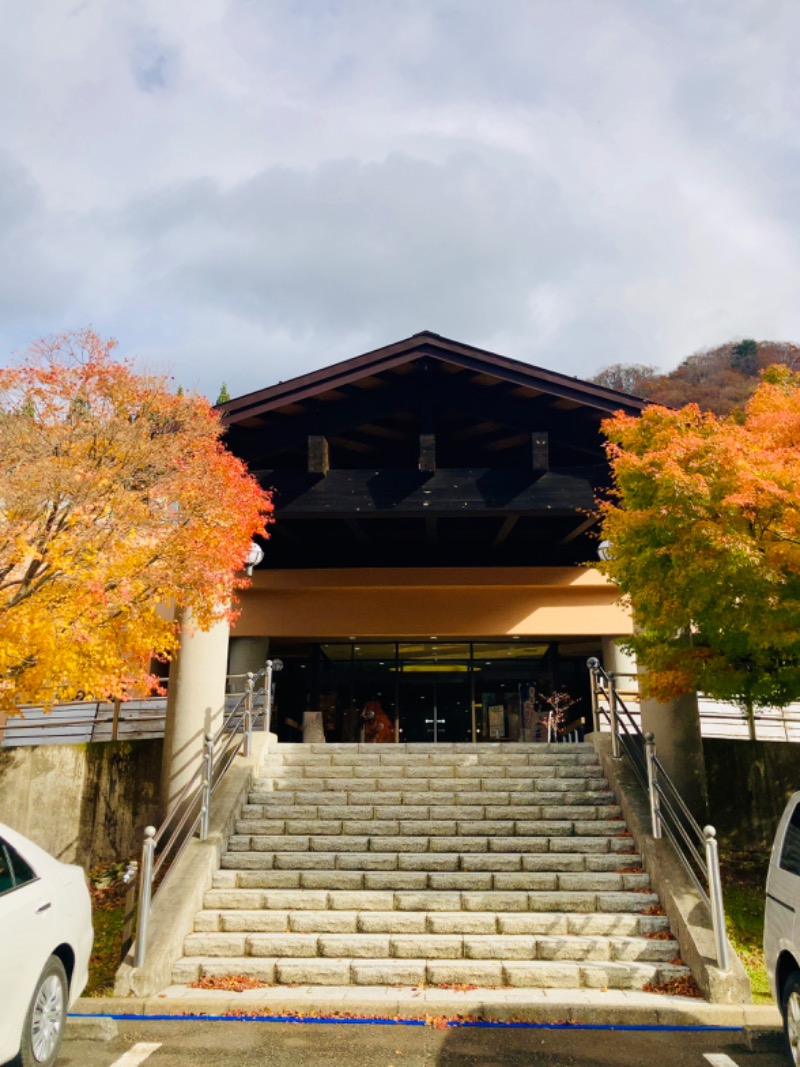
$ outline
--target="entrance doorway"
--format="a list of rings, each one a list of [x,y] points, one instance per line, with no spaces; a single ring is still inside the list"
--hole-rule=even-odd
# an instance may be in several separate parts
[[[400,739],[409,742],[459,742],[472,740],[472,722],[470,684],[468,679],[446,679],[417,674],[399,679]]]
[[[274,640],[270,645],[271,654],[282,659],[285,666],[277,679],[273,721],[282,741],[300,741],[305,711],[321,712],[326,741],[348,743],[398,741],[402,743],[530,741],[537,740],[535,714],[539,697],[560,690],[575,699],[570,729],[582,729],[591,716],[586,658],[602,653],[596,638],[544,640],[511,637],[467,641],[429,640],[377,641],[340,640],[315,643]]]

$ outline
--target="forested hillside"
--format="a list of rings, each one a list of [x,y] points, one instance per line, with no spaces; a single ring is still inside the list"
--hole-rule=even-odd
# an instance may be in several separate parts
[[[591,381],[638,395],[660,404],[676,407],[692,402],[718,414],[726,414],[743,406],[758,384],[760,371],[771,364],[782,363],[800,371],[800,345],[787,342],[745,340],[731,342],[688,356],[674,371],[660,375],[656,367],[646,364],[615,364],[603,369]]]

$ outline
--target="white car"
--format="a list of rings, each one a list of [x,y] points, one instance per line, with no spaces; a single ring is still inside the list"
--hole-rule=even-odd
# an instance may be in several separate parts
[[[60,862],[26,838],[0,822],[0,1064],[19,1056],[22,1067],[49,1067],[56,1061],[68,1008],[86,986],[93,935],[90,899],[83,868]]]
[[[800,791],[791,796],[780,820],[772,848],[767,879],[764,924],[764,944],[765,964],[772,993],[781,1010],[789,1052],[795,1065],[800,1066]]]

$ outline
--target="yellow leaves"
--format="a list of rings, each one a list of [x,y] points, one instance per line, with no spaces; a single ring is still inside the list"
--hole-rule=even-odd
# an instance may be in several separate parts
[[[678,411],[650,406],[639,420],[619,415],[603,423],[611,442],[609,457],[615,477],[615,491],[600,506],[604,519],[603,536],[614,544],[613,559],[599,565],[631,599],[641,632],[631,642],[649,671],[653,695],[664,697],[698,687],[726,698],[781,701],[800,691],[800,479],[800,376],[784,370],[768,371],[741,418],[720,418],[690,405]]]
[[[150,654],[173,655],[177,640],[173,624],[157,614],[158,603],[169,600],[191,608],[203,626],[215,621],[226,609],[232,587],[243,585],[240,570],[251,538],[266,535],[272,501],[222,444],[219,420],[204,397],[171,395],[164,379],[136,375],[128,364],[110,360],[111,345],[87,331],[34,347],[22,367],[0,370],[0,446],[4,460],[0,474],[0,695],[3,704],[70,698],[77,689],[98,697],[131,695],[147,686]]]

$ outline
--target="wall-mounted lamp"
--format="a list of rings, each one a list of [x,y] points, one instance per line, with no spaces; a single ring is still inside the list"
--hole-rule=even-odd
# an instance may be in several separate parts
[[[606,562],[612,559],[613,551],[613,543],[609,540],[604,540],[599,543],[597,551],[598,557],[601,561]]]
[[[253,568],[261,563],[264,558],[264,550],[255,542],[251,540],[245,561],[245,569],[248,576],[252,576]]]

